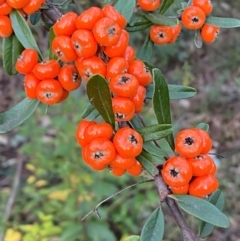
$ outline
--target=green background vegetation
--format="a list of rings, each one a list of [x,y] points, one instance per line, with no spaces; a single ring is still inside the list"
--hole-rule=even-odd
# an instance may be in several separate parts
[[[9,133],[0,135],[0,235],[4,230],[20,232],[24,241],[115,241],[131,234],[139,235],[145,221],[159,204],[157,190],[153,183],[146,183],[125,192],[102,205],[99,210],[102,220],[98,219],[95,214],[90,215],[84,222],[80,221],[82,217],[96,206],[103,199],[121,189],[146,177],[133,178],[126,174],[122,177],[116,178],[107,170],[100,172],[94,172],[83,163],[81,157],[81,151],[75,140],[75,131],[84,109],[87,105],[87,98],[85,94],[85,88],[84,83],[81,88],[70,95],[67,101],[59,105],[49,107],[47,113],[44,105],[40,105],[32,116],[22,125]],[[225,212],[230,218],[232,226],[228,229],[217,229],[207,240],[211,241],[222,240],[237,241],[240,237],[239,225],[240,219],[240,195],[238,191],[240,187],[239,151],[240,143],[240,62],[239,29],[223,29],[215,44],[205,45],[200,49],[195,48],[193,40],[194,36],[193,32],[184,29],[176,44],[168,46],[155,46],[152,62],[154,66],[161,69],[165,75],[168,83],[189,85],[197,89],[198,93],[193,99],[177,101],[171,101],[173,122],[176,133],[180,129],[194,126],[201,121],[210,124],[210,134],[213,140],[213,152],[224,156],[224,158],[214,156],[219,168],[217,176],[220,181],[220,188],[226,195],[226,205]],[[0,113],[14,105],[24,97],[22,82],[23,76],[18,75],[13,77],[6,76],[1,67],[0,92]],[[218,1],[212,0],[214,7],[213,16],[239,17],[239,1]],[[7,209],[7,203],[11,194],[13,181],[16,176],[16,166],[22,159],[23,168],[20,174],[19,186],[11,214],[5,223],[4,216]],[[164,206],[166,226],[164,241],[179,241],[179,231],[171,215]],[[42,28],[38,30],[34,27],[33,31],[42,51],[47,49],[47,32]],[[135,33],[131,35],[131,44],[139,49],[147,33],[147,30],[142,33]],[[149,123],[156,123],[151,105],[147,101],[142,117]],[[84,9],[93,4],[99,4],[103,1],[86,1],[78,2],[78,11]],[[198,221],[192,217],[186,216],[191,227],[197,232]],[[17,241],[11,235],[12,239],[4,241]]]

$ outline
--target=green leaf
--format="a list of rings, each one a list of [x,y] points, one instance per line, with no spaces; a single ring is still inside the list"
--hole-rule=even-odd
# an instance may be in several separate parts
[[[96,109],[92,104],[89,104],[89,105],[82,114],[81,117],[84,119],[91,120],[95,120],[99,115],[99,113]]]
[[[152,100],[153,104],[153,108],[159,124],[171,124],[170,103],[168,86],[162,73],[159,69],[153,69],[153,79],[154,83],[153,98]],[[173,136],[171,133],[166,139],[173,151],[175,149]]]
[[[3,59],[3,66],[5,71],[10,75],[14,75],[18,73],[16,69],[15,68],[15,64],[19,55],[20,55],[23,49],[22,45],[14,34],[12,34],[12,35],[6,38],[3,38],[2,51],[3,51],[2,55]]]
[[[52,48],[52,42],[55,37],[55,35],[53,31],[53,27],[51,27],[49,31],[49,59],[57,59],[58,57],[53,53]]]
[[[203,44],[203,42],[200,31],[199,29],[195,31],[194,43],[197,48],[201,48]]]
[[[126,238],[125,237],[123,241],[139,241],[140,237],[135,235],[132,235]]]
[[[138,54],[138,58],[142,60],[143,61],[150,62],[153,52],[153,50],[154,44],[150,38],[150,37],[151,36],[147,35],[143,44]]]
[[[196,127],[196,128],[201,129],[207,131],[209,130],[209,125],[205,123],[199,123]]]
[[[147,28],[151,26],[153,24],[150,21],[143,16],[138,14],[134,14],[131,19],[128,25],[127,25],[125,29],[129,32],[134,32],[142,30]]]
[[[218,208],[221,212],[223,210],[225,203],[225,197],[223,193],[219,190],[217,190],[211,195],[208,201]],[[199,236],[202,238],[204,238],[208,236],[212,233],[215,226],[211,224],[201,221],[200,226]]]
[[[13,10],[10,14],[10,18],[12,23],[12,25],[14,32],[18,39],[20,41],[24,48],[32,48],[36,50],[42,58],[40,51],[37,44],[29,27],[26,21],[23,17],[17,10]]]
[[[135,0],[127,0],[129,1],[123,0],[118,0],[118,1],[115,6],[116,9],[126,18],[127,22],[131,19],[133,12],[136,3]]]
[[[95,75],[91,77],[87,83],[87,89],[86,89],[88,97],[90,102],[97,110],[104,120],[115,128],[115,120],[112,106],[112,102],[111,95],[107,81],[100,75]]]
[[[178,19],[176,18],[177,19],[172,19],[165,16],[161,14],[155,12],[155,13],[150,12],[146,13],[148,12],[144,12],[142,13],[144,17],[145,17],[150,21],[155,24],[161,25],[172,26],[176,26],[178,23]]]
[[[164,231],[164,219],[162,211],[160,208],[157,208],[151,215],[147,220],[145,224],[141,233],[140,240],[141,241],[161,241],[163,237]]]
[[[60,241],[64,241],[75,240],[79,237],[82,232],[82,226],[78,224],[71,224],[73,225],[69,226],[66,228],[65,229],[60,238]]]
[[[146,142],[148,143],[144,143],[143,147],[145,151],[146,151],[153,156],[159,157],[161,158],[167,156],[167,154],[159,147],[158,147],[152,143],[150,142]]]
[[[196,95],[196,89],[193,88],[188,86],[180,85],[176,85],[168,84],[169,94],[170,99],[173,100],[183,99],[190,98]],[[147,94],[146,92],[146,97],[150,99],[152,99],[154,86],[155,85],[151,84],[146,87]]]
[[[169,195],[169,197],[173,196],[173,198],[178,201],[177,202],[181,209],[182,209],[188,213],[206,222],[222,228],[227,228],[231,225],[230,224],[229,218],[216,207],[211,203],[203,199],[195,197],[188,195]]]
[[[154,177],[155,176],[158,174],[159,174],[159,172],[157,168],[152,164],[150,160],[149,160],[145,157],[143,155],[139,155],[138,157],[137,155],[137,160],[141,163],[144,168],[150,175]]]
[[[160,14],[164,14],[168,9],[174,2],[174,0],[163,0],[163,2],[161,4],[159,12]]]
[[[172,125],[168,124],[154,124],[156,125],[151,125],[146,127],[142,127],[142,128],[135,130],[139,133],[140,133],[144,140],[144,142],[146,142],[158,140],[166,137],[170,134],[172,133]]]
[[[148,160],[153,164],[157,166],[160,165],[162,165],[165,161],[164,156],[160,157],[155,157],[157,156],[152,155],[147,152],[143,150],[141,153],[142,156]]]
[[[145,24],[140,25],[132,26],[127,25],[125,28],[126,31],[131,32],[135,32],[143,30],[148,28],[153,24],[150,22]]]
[[[136,116],[135,114],[134,117],[129,121],[131,125],[134,129],[142,128],[143,126],[141,122],[140,122]]]
[[[26,98],[12,108],[0,114],[0,133],[5,133],[20,125],[23,122],[33,113],[39,103],[39,101],[37,100],[33,100]]]
[[[216,17],[212,17],[212,16],[207,18],[205,23],[212,25],[217,26],[221,28],[233,28],[240,27],[240,21],[239,19],[231,18]]]
[[[39,22],[41,15],[40,11],[35,12],[34,14],[30,15],[30,23],[33,25],[35,25]]]

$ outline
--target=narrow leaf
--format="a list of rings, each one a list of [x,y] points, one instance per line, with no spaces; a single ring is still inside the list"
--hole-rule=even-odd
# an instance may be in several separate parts
[[[223,193],[219,190],[217,190],[211,195],[208,201],[218,208],[221,212],[223,210],[225,203],[225,197]],[[204,238],[210,235],[213,231],[215,226],[211,224],[207,223],[203,221],[201,221],[200,226],[199,236],[202,238]]]
[[[233,28],[240,27],[240,21],[239,19],[231,18],[216,17],[212,17],[212,16],[207,18],[206,23],[212,25],[217,26],[221,28]]]
[[[92,104],[89,104],[89,105],[82,114],[81,117],[84,119],[91,120],[95,120],[99,115],[99,113],[96,109]]]
[[[149,152],[143,151],[142,151],[141,155],[148,160],[153,164],[157,166],[160,165],[162,165],[165,161],[164,157],[163,156],[161,157],[157,157],[148,153]]]
[[[152,24],[149,20],[142,15],[138,14],[134,14],[131,19],[129,23],[129,26],[138,26],[151,23]]]
[[[111,94],[109,88],[107,81],[100,75],[95,75],[91,77],[87,83],[87,93],[90,103],[94,106],[105,121],[113,126],[113,129],[115,126],[115,120],[113,111],[112,106]]]
[[[35,12],[34,14],[30,15],[30,21],[32,25],[35,25],[39,22],[41,15],[40,11]]]
[[[125,28],[126,31],[131,32],[135,32],[143,30],[148,28],[153,24],[150,22],[145,24],[140,25],[132,26],[127,25]]]
[[[150,175],[154,177],[155,176],[158,174],[159,174],[159,172],[157,168],[145,157],[143,155],[139,155],[138,157],[137,155],[137,160],[141,163],[144,168]]]
[[[155,124],[157,125],[153,125],[145,127],[136,130],[140,133],[144,140],[144,142],[146,142],[158,140],[166,137],[170,134],[172,133],[172,126],[169,124],[165,124],[159,125],[161,124]]]
[[[51,27],[49,31],[49,59],[57,59],[58,57],[53,53],[52,48],[52,42],[55,37],[55,35],[53,31],[53,27]]]
[[[197,48],[201,48],[203,44],[203,41],[201,35],[200,30],[196,30],[195,33],[194,41],[195,45]]]
[[[10,14],[10,18],[12,23],[12,25],[14,32],[18,39],[24,47],[25,48],[32,48],[36,50],[39,54],[41,57],[41,54],[37,44],[29,27],[26,21],[23,17],[17,10],[13,10]]]
[[[123,241],[139,241],[140,239],[140,237],[135,235],[131,235],[133,236],[130,236],[126,238],[125,237]]]
[[[156,146],[152,143],[151,142],[147,142],[146,144],[145,142],[143,147],[145,151],[146,151],[153,156],[160,157],[160,158],[163,157],[167,156],[167,155],[161,148]]]
[[[142,128],[143,126],[141,122],[140,122],[136,116],[135,114],[134,117],[129,121],[131,125],[134,129]]]
[[[159,124],[171,124],[170,103],[168,85],[167,85],[163,74],[162,73],[159,69],[154,69],[153,72],[153,78],[154,84],[153,97],[152,101],[153,103],[153,108]],[[166,139],[173,151],[175,149],[174,146],[174,141],[173,136],[171,133]]]
[[[174,2],[174,0],[163,0],[163,2],[161,4],[159,12],[160,14],[164,14]]]
[[[172,19],[165,16],[161,14],[154,12],[156,13],[148,12],[149,13],[143,12],[143,16],[144,16],[150,21],[155,24],[161,25],[172,26],[176,26],[178,23],[178,19],[176,18],[177,19]]]
[[[206,131],[210,130],[209,129],[209,125],[205,123],[200,123],[195,127]]]
[[[203,199],[195,197],[188,195],[170,195],[169,197],[173,196],[173,198],[177,200],[179,207],[188,213],[206,222],[222,228],[227,228],[231,225],[230,224],[229,218],[216,207],[211,203]]]
[[[3,66],[5,71],[10,75],[14,75],[18,73],[15,68],[15,64],[19,55],[20,55],[23,49],[22,45],[14,34],[12,34],[12,35],[6,38],[3,38],[3,44],[2,48],[3,52],[2,54],[3,60]]]
[[[193,88],[188,86],[180,85],[176,85],[168,84],[169,94],[170,99],[172,100],[185,99],[190,98],[196,95],[196,89]],[[151,84],[146,87],[147,92],[146,95],[147,98],[152,99],[154,86],[155,85]]]
[[[147,220],[144,226],[140,237],[140,241],[161,241],[163,237],[164,231],[164,219],[162,211],[160,208],[157,208],[151,215]]]
[[[123,0],[118,0],[118,1],[115,6],[116,9],[126,18],[127,22],[131,19],[133,12],[136,3],[135,0],[127,0],[129,1]]]
[[[26,98],[12,108],[0,114],[0,133],[5,133],[20,125],[23,122],[33,113],[39,103],[39,101],[37,100],[33,100]]]
[[[153,52],[153,50],[154,44],[150,38],[150,37],[151,36],[147,35],[143,44],[141,48],[139,53],[138,54],[138,58],[142,60],[143,61],[150,62]]]

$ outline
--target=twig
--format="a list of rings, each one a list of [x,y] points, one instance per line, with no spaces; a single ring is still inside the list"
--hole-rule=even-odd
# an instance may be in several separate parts
[[[103,200],[99,203],[97,204],[95,208],[85,215],[81,220],[81,221],[85,220],[88,216],[94,212],[96,212],[96,214],[98,217],[98,218],[102,219],[98,211],[98,209],[101,205],[109,200],[114,197],[131,188],[141,184],[151,182],[155,180],[151,179],[150,180],[146,180],[138,183],[133,184],[115,193],[107,198]]]
[[[160,175],[156,175],[154,179],[155,179],[156,186],[157,186],[161,202],[165,201],[170,210],[171,211],[174,218],[182,233],[184,241],[196,241],[198,240],[186,222],[180,210],[175,201],[167,196],[169,193],[169,192],[166,185],[164,181]]]
[[[15,174],[13,183],[10,195],[6,206],[4,215],[3,216],[3,224],[5,224],[8,220],[10,216],[13,205],[15,201],[16,195],[18,188],[20,180],[22,169],[23,163],[23,159],[22,157],[17,160],[16,172]],[[3,241],[4,235],[4,231],[1,235],[0,233],[0,241]]]

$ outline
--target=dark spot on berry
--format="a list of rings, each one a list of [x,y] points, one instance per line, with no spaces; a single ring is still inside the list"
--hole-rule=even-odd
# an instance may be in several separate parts
[[[130,135],[129,139],[132,144],[138,144],[138,141],[134,135]]]
[[[180,172],[177,172],[174,168],[170,170],[170,175],[173,177],[177,177],[179,173]]]
[[[195,142],[194,141],[191,137],[187,137],[186,139],[185,137],[185,143],[183,144],[191,145]]]

